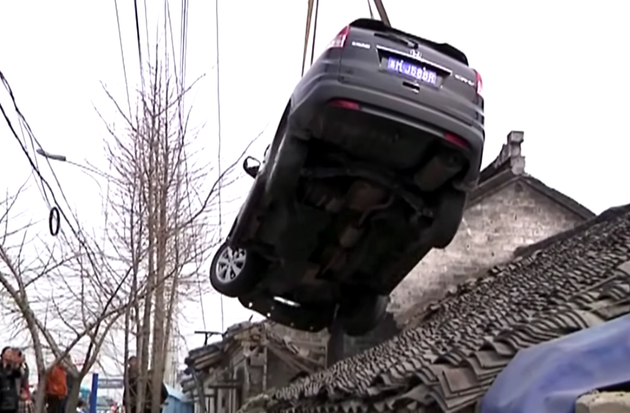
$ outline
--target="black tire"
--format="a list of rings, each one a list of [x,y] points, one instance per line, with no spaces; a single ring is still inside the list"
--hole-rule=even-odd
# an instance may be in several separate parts
[[[465,192],[454,190],[456,189],[449,189],[440,193],[438,202],[434,214],[434,218],[430,228],[428,230],[428,234],[429,243],[435,248],[441,249],[445,248],[450,244],[457,233],[463,217],[467,196]]]
[[[275,157],[272,161],[271,169],[266,184],[266,193],[272,199],[283,199],[293,195],[298,183],[308,152],[307,142],[293,136],[285,134],[280,143]]]
[[[368,333],[378,326],[386,314],[386,310],[389,303],[389,296],[373,294],[366,294],[341,303],[337,315],[337,321],[346,334],[353,337],[362,336]]]
[[[271,296],[263,295],[256,295],[254,296],[242,296],[238,299],[244,307],[257,312],[266,317],[272,321],[300,331],[314,332],[318,332],[330,326],[334,319],[334,306],[291,306],[273,299]]]
[[[226,242],[221,245],[215,254],[213,258],[210,270],[210,281],[214,289],[223,295],[230,297],[237,297],[251,292],[256,285],[259,279],[261,271],[264,271],[265,262],[263,258],[250,251],[242,250],[235,250]],[[225,267],[230,260],[238,260],[231,269]],[[234,267],[240,268],[239,272],[235,274]],[[242,258],[238,258],[233,254],[241,254]]]

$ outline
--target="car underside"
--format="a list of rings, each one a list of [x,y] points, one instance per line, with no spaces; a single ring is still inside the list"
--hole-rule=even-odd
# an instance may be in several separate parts
[[[258,208],[239,225],[240,233],[234,247],[247,250],[249,261],[255,254],[257,278],[246,294],[236,294],[245,305],[280,322],[306,330],[318,330],[331,324],[339,307],[343,311],[369,311],[376,303],[383,307],[389,294],[432,247],[448,244],[457,231],[466,194],[451,185],[466,173],[465,143],[458,139],[446,140],[422,135],[417,129],[365,113],[359,113],[346,101],[333,101],[319,112],[321,118],[314,118],[313,138],[306,141],[285,136],[293,145],[284,144],[275,156],[293,160],[300,159],[298,170],[283,173],[284,182],[276,177],[273,182],[283,188],[273,196],[262,193]],[[271,179],[264,166],[256,178],[267,182]],[[356,135],[360,135],[362,145],[352,147],[358,140]],[[444,208],[444,202],[449,202],[452,208]],[[362,304],[367,297],[371,303]]]
[[[430,247],[426,232],[432,222],[439,197],[434,192],[465,170],[465,159],[453,143],[419,138],[417,130],[406,130],[398,124],[381,120],[374,121],[364,117],[356,120],[348,119],[355,115],[351,109],[332,105],[332,113],[324,111],[321,115],[331,120],[319,135],[322,139],[308,141],[308,152],[294,196],[271,205],[256,231],[263,254],[277,263],[278,268],[265,284],[271,294],[299,303],[320,302],[337,303],[347,288],[360,288],[387,295],[407,273],[393,268],[409,261],[418,262]],[[347,147],[358,141],[354,134],[361,134],[362,145],[356,148]],[[397,139],[388,139],[392,129],[396,129]],[[405,143],[412,140],[428,143],[422,145]],[[402,172],[412,168],[419,171],[415,174]],[[366,134],[365,123],[373,123]],[[422,183],[424,191],[418,188],[418,182]],[[346,146],[338,137],[346,138]],[[352,125],[362,125],[353,130]]]
[[[263,162],[257,170],[247,172],[256,179],[225,243],[215,255],[211,271],[212,284],[222,294],[238,298],[243,304],[277,322],[303,330],[318,331],[339,321],[347,334],[358,335],[373,329],[388,305],[389,294],[432,248],[444,248],[453,240],[462,218],[467,194],[476,185],[485,137],[480,75],[468,66],[466,56],[449,45],[439,44],[386,27],[377,22],[360,19],[345,27],[297,85]]]

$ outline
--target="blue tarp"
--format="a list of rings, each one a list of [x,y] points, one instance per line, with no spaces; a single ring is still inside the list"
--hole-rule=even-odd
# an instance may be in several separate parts
[[[623,384],[630,381],[630,316],[624,316],[612,321],[521,351],[499,375],[483,399],[481,405],[481,413],[573,413],[576,400],[580,396],[592,390]]]

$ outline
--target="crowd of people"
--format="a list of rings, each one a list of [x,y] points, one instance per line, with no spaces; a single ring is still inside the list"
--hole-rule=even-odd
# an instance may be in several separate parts
[[[0,357],[0,413],[32,413],[34,409],[35,392],[31,393],[29,381],[29,368],[24,354],[20,349],[11,347],[4,347]],[[46,379],[44,401],[46,405],[46,413],[65,413],[68,396],[68,391],[72,386],[72,380],[62,362],[49,369]],[[127,371],[128,375],[127,383],[129,387],[124,390],[125,398],[124,404],[126,413],[135,413],[138,409],[138,385],[140,376],[137,358],[133,356],[128,359]],[[162,382],[160,386],[153,386],[151,379],[153,372],[149,370],[142,404],[139,413],[150,413],[154,390],[159,389],[160,411],[165,404],[168,397],[168,390]],[[86,412],[86,403],[80,398],[77,405],[77,413]]]
[[[31,393],[29,381],[29,368],[24,354],[20,349],[11,347],[4,347],[0,357],[0,413],[33,413],[34,407],[35,392]],[[68,390],[72,386],[71,378],[63,366],[59,364],[51,368],[46,378],[45,393],[46,413],[65,413]],[[77,413],[85,411],[85,403],[80,399],[77,408]]]

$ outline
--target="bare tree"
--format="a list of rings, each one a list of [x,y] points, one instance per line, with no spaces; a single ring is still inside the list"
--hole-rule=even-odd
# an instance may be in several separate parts
[[[166,367],[177,367],[169,358],[178,315],[177,310],[181,298],[199,296],[199,277],[206,279],[204,265],[211,247],[218,241],[213,237],[216,217],[213,213],[216,200],[218,183],[231,173],[245,152],[216,179],[209,179],[213,171],[209,163],[199,162],[194,145],[198,133],[189,127],[190,110],[185,110],[182,101],[184,96],[196,83],[185,89],[171,68],[167,52],[156,47],[155,59],[144,75],[146,83],[139,92],[137,113],[133,118],[125,112],[105,87],[105,92],[125,124],[125,129],[117,129],[100,114],[111,136],[106,143],[108,159],[113,171],[110,205],[115,223],[109,239],[122,263],[130,263],[132,270],[128,310],[124,317],[125,343],[125,361],[134,349],[137,355],[141,374],[138,381],[136,408],[141,409],[147,382],[155,385],[152,392],[151,409],[154,413],[160,409],[160,393],[158,384],[163,382]],[[151,293],[140,299],[136,294],[138,284],[143,284]],[[200,195],[199,188],[205,188],[205,195]],[[129,383],[125,365],[126,388]]]
[[[31,237],[31,222],[25,222],[22,226],[14,228],[11,223],[22,221],[15,209],[22,187],[19,192],[0,201],[0,223],[4,229],[0,245],[0,282],[4,291],[3,308],[5,312],[5,322],[9,316],[16,332],[26,331],[34,353],[38,376],[37,397],[35,401],[36,413],[44,410],[44,389],[47,375],[53,366],[62,363],[76,384],[69,390],[68,411],[75,411],[81,381],[97,361],[100,350],[111,329],[126,312],[132,303],[128,296],[130,291],[126,288],[132,269],[119,270],[108,264],[108,257],[101,251],[96,251],[89,240],[63,235],[53,244],[36,236]],[[68,355],[72,352],[80,352],[84,357],[83,364],[79,369]],[[150,295],[145,284],[135,291],[135,296],[140,298]]]

